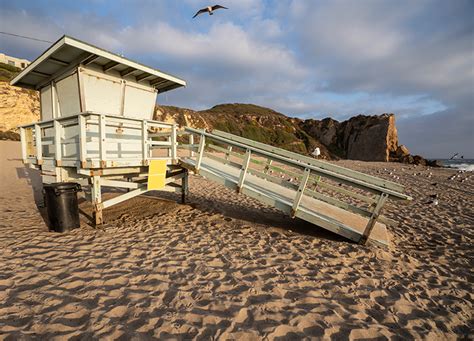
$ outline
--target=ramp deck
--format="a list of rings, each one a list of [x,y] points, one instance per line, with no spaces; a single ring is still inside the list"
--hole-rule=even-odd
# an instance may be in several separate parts
[[[325,228],[340,235],[352,240],[357,241],[361,238],[368,223],[369,219],[316,199],[311,197],[304,196],[301,201],[299,209],[294,216]],[[254,175],[250,171],[241,190],[242,193],[268,204],[284,212],[290,214],[297,191],[287,188],[260,178]],[[220,183],[233,190],[237,189],[240,173],[239,169],[229,165],[225,165],[208,157],[203,157],[201,162],[199,174],[213,181]],[[382,246],[388,246],[389,240],[386,225],[377,221],[369,237],[369,242]],[[182,162],[184,162],[194,167],[197,161],[187,158]]]

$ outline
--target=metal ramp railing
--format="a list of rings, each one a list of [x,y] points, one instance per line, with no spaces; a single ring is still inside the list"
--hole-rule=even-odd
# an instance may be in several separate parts
[[[184,134],[189,134],[189,144],[182,144],[177,147],[189,150],[189,156],[180,158],[181,166],[212,180],[278,209],[290,215],[307,221],[362,244],[371,243],[387,246],[389,241],[386,225],[396,225],[394,221],[380,214],[387,199],[404,200],[412,199],[403,193],[403,187],[399,184],[281,149],[217,130],[211,132],[185,127]]]

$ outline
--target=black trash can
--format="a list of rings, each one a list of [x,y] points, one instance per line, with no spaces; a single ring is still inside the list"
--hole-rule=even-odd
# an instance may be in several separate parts
[[[58,232],[66,232],[76,228],[80,227],[79,212],[77,195],[77,191],[81,191],[81,187],[79,184],[71,182],[66,182],[64,183],[59,183],[45,184],[43,187],[43,192],[48,215],[49,227],[50,230]]]

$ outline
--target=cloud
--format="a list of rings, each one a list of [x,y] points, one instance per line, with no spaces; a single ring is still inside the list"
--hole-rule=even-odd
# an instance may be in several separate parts
[[[194,64],[207,63],[209,68],[218,67],[235,68],[241,71],[249,70],[256,73],[267,72],[271,69],[273,73],[288,76],[302,77],[307,73],[296,61],[291,52],[280,45],[259,40],[251,36],[240,27],[230,22],[217,22],[210,27],[209,31],[204,33],[184,31],[167,23],[160,23],[151,26],[134,28],[127,28],[119,33],[123,40],[129,42],[125,48],[143,53],[156,53],[188,62],[192,60]]]
[[[396,2],[373,1],[355,2],[339,1],[319,3],[294,1],[292,19],[297,27],[295,33],[298,37],[307,62],[319,61],[315,68],[327,82],[329,89],[338,92],[350,91],[385,92],[397,95],[432,94],[442,100],[449,101],[449,97],[455,95],[472,83],[473,76],[472,57],[472,21],[468,17],[469,8],[465,8],[466,14],[459,13],[438,2]],[[453,31],[465,30],[471,33],[461,35],[453,34]],[[439,12],[434,10],[440,5]]]

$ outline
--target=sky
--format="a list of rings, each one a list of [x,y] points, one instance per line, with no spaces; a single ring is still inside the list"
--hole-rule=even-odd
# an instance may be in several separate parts
[[[269,107],[292,117],[321,119],[328,116],[341,121],[355,115],[395,113],[400,143],[406,145],[413,154],[420,154],[428,158],[447,158],[456,152],[474,159],[474,1],[388,0],[332,0],[216,0],[230,9],[216,11],[212,17],[206,14],[191,19],[195,12],[202,7],[215,4],[204,0],[168,0],[14,1],[0,0],[0,31],[55,41],[64,33],[185,79],[188,87],[168,92],[159,96],[158,103],[200,110],[222,103],[251,103]],[[45,43],[0,35],[0,51],[9,55],[33,60],[49,46]]]

